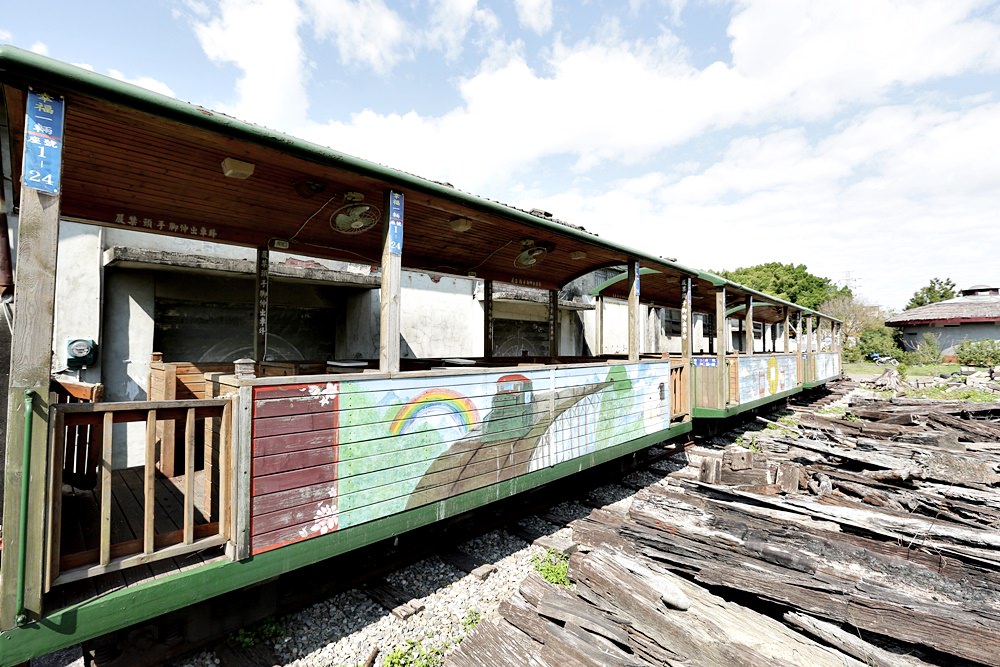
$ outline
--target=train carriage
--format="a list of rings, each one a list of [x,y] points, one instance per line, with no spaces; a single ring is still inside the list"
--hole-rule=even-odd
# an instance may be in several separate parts
[[[0,104],[4,215],[16,223],[17,244],[4,478],[3,541],[0,562],[0,664],[12,664],[221,595],[472,509],[689,432],[695,419],[731,417],[839,376],[838,321],[651,253],[614,244],[539,212],[523,211],[275,132],[14,48],[0,47]],[[101,396],[101,380],[121,375],[128,360],[101,353],[103,338],[55,341],[60,227],[69,223],[245,249],[253,259],[253,313],[246,320],[246,353],[239,359],[179,359],[136,343],[129,353],[150,356],[147,385],[125,400]],[[273,257],[278,253],[366,266],[371,317],[346,314],[323,326],[337,342],[337,360],[275,358]],[[464,279],[478,289],[477,353],[416,358],[400,347],[407,272]],[[498,344],[495,297],[506,286],[532,290],[542,301],[541,348],[513,351]],[[612,277],[593,283],[586,349],[561,350],[560,289],[594,274]],[[374,355],[351,354],[352,332],[373,318]],[[97,286],[103,336],[126,323]],[[64,356],[70,367],[96,366],[96,383],[53,371]],[[660,339],[664,308],[679,316],[668,346]]]

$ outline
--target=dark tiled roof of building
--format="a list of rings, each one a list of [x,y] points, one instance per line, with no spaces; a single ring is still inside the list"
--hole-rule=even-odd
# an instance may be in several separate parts
[[[983,292],[996,291],[984,286],[963,291],[963,295],[955,298],[911,309],[887,319],[886,324],[892,326],[900,326],[910,324],[934,324],[1000,321],[1000,295]],[[975,289],[978,293],[968,294]]]

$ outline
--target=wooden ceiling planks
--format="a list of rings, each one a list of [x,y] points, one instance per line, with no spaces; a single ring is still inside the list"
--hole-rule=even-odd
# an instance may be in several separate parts
[[[554,290],[592,269],[628,262],[627,252],[578,238],[577,230],[567,227],[565,235],[540,220],[538,226],[523,221],[524,213],[511,208],[509,217],[488,200],[476,200],[456,190],[455,196],[413,188],[410,184],[392,182],[390,171],[384,179],[351,169],[347,161],[297,150],[285,152],[265,143],[225,135],[221,130],[207,129],[90,96],[67,93],[61,207],[63,217],[108,226],[128,226],[135,230],[254,247],[279,239],[289,241],[292,253],[377,265],[381,256],[381,224],[361,234],[338,233],[330,226],[330,215],[345,202],[345,192],[361,192],[365,202],[383,208],[384,193],[392,187],[405,194],[404,267],[432,272],[465,275]],[[5,90],[12,142],[11,172],[15,183],[20,179],[20,157],[23,146],[25,90],[6,84]],[[220,163],[226,156],[255,164],[253,175],[244,181],[224,177]],[[529,241],[550,251],[533,266],[516,267],[515,259]],[[450,222],[459,217],[470,219],[471,228],[462,233],[452,229]],[[304,185],[308,182],[318,184],[315,192]],[[665,265],[659,269],[682,275]]]

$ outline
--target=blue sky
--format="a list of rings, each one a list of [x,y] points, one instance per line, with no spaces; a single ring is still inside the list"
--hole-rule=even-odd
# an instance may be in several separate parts
[[[1000,3],[975,0],[871,0],[827,2],[784,0],[506,0],[158,0],[140,3],[54,1],[37,10],[7,11],[0,18],[0,40],[363,157],[520,207],[539,208],[623,244],[648,248],[692,266],[723,270],[771,261],[805,263],[813,272],[848,284],[867,302],[898,309],[932,277],[951,278],[961,287],[1000,281]]]

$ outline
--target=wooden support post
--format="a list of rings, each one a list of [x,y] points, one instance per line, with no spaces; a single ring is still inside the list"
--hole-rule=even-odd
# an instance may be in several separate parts
[[[693,324],[692,303],[692,290],[693,282],[691,278],[687,277],[681,279],[681,355],[687,367],[692,351]]]
[[[251,533],[250,527],[251,517],[251,476],[252,454],[251,447],[253,396],[253,386],[245,385],[239,388],[238,398],[234,405],[233,425],[234,429],[233,475],[230,487],[235,511],[231,511],[232,520],[231,537],[234,547],[230,557],[234,560],[244,560],[250,557],[251,547],[250,541]]]
[[[746,298],[746,307],[745,320],[746,324],[745,351],[747,355],[753,355],[754,351],[754,335],[753,312],[753,297],[749,295]],[[763,331],[762,333],[762,340],[763,338]]]
[[[22,187],[20,201],[16,285],[9,377],[5,472],[5,491],[3,499],[3,547],[0,565],[0,577],[4,583],[0,599],[0,631],[13,628],[17,613],[19,550],[21,541],[26,540],[26,569],[24,573],[24,612],[30,618],[40,617],[43,585],[44,540],[39,537],[45,534],[46,481],[49,402],[49,380],[51,372],[55,285],[60,197]],[[30,466],[25,470],[23,456],[26,421],[25,390],[34,391],[30,451]],[[21,486],[25,474],[28,478],[27,515],[24,535],[20,534]]]
[[[814,367],[815,368],[813,349],[813,319],[811,315],[806,319],[806,354],[805,367],[806,381],[811,382],[815,379]]]
[[[383,227],[383,244],[381,269],[379,370],[384,373],[397,373],[400,368],[400,300],[401,286],[400,282],[403,233],[403,213],[404,201],[402,193],[389,190],[386,195],[386,212]]]
[[[628,361],[634,362],[639,360],[641,351],[640,278],[640,269],[638,261],[630,260],[628,266]]]
[[[798,384],[804,383],[804,362],[802,316],[801,310],[797,314],[795,329],[796,337],[796,361]]]
[[[595,313],[595,345],[594,356],[602,356],[604,353],[604,331],[605,301],[603,295],[598,295]]]
[[[718,369],[719,376],[719,408],[725,408],[728,398],[728,375],[726,365],[726,354],[728,346],[725,339],[729,334],[728,320],[726,318],[726,294],[725,287],[720,287],[716,293],[716,329]]]
[[[712,318],[713,324],[713,330],[709,336],[706,331],[707,326],[707,322],[703,319],[703,334],[708,338],[708,355],[715,355],[717,326],[715,323],[715,318],[713,314]]]
[[[784,316],[782,328],[783,334],[783,352],[787,355],[790,351],[790,337],[789,333],[790,319],[790,308],[786,306],[783,310],[783,314]]]
[[[493,279],[485,279],[483,285],[484,292],[483,297],[484,325],[484,357],[488,359],[493,358],[495,345],[494,334],[493,291]]]
[[[549,290],[548,309],[548,328],[549,356],[553,359],[557,358],[559,354],[559,321],[558,298],[558,290]]]
[[[265,360],[268,325],[269,291],[269,251],[267,247],[262,247],[257,249],[255,285],[254,320],[255,324],[254,343],[254,360],[259,363]]]

